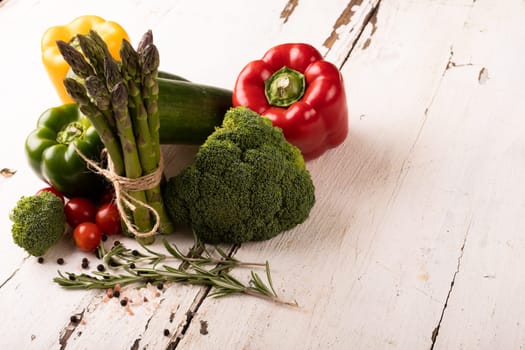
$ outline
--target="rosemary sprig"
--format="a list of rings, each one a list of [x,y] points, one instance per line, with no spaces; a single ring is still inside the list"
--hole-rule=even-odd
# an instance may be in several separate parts
[[[168,283],[169,282],[213,287],[209,295],[213,297],[222,297],[235,294],[243,294],[261,298],[277,303],[292,306],[297,306],[296,302],[285,301],[279,298],[273,286],[269,263],[252,263],[242,262],[232,257],[218,247],[214,247],[217,254],[211,253],[201,241],[195,238],[195,244],[186,255],[175,244],[171,244],[165,239],[161,240],[167,253],[160,253],[140,243],[141,250],[126,248],[122,243],[115,244],[108,250],[101,244],[97,251],[98,256],[102,259],[108,269],[103,271],[94,271],[90,274],[83,273],[79,274],[58,271],[58,276],[52,280],[66,289],[108,289],[117,286],[135,285],[140,288],[148,284]],[[241,282],[230,273],[233,268],[242,266],[263,266],[266,274],[267,284],[254,270],[250,271],[250,279],[248,283]],[[179,267],[175,267],[166,262],[170,260],[179,261]]]

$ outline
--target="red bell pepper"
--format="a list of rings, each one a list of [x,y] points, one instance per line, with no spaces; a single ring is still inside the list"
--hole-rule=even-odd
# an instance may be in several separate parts
[[[348,111],[343,79],[338,69],[332,63],[325,61],[319,51],[310,45],[302,43],[289,43],[273,47],[260,59],[248,63],[240,73],[235,84],[232,101],[234,106],[244,106],[270,119],[273,125],[281,128],[287,140],[299,148],[306,160],[317,158],[327,150],[342,144],[348,133]]]

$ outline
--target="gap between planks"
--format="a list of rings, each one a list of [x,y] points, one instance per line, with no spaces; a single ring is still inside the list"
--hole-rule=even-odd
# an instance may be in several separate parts
[[[377,27],[377,15],[381,4],[381,0],[379,0],[372,4],[368,12],[364,15],[364,19],[360,26],[350,29],[350,32],[357,28],[357,34],[351,43],[347,53],[338,67],[340,71],[344,66],[353,52],[357,44],[363,35],[368,24],[372,25],[372,35],[375,31]],[[339,34],[337,34],[337,30],[342,26],[350,23],[354,14],[353,10],[354,6],[361,6],[364,0],[351,0],[347,5],[334,24],[333,29],[329,37],[325,40],[324,45],[329,50],[325,53],[325,57],[330,51],[339,38]],[[370,44],[370,38],[368,38],[363,47],[366,49]]]
[[[457,260],[456,270],[453,274],[449,290],[446,297],[440,316],[438,323],[432,332],[431,337],[431,343],[430,350],[434,350],[439,334],[440,327],[444,319],[447,307],[452,294],[457,276],[460,272],[461,264],[472,223],[472,218],[470,218],[464,237]]]
[[[202,287],[195,297],[192,304],[186,312],[186,317],[185,322],[179,325],[179,328],[171,340],[167,347],[168,350],[175,350],[186,333],[191,325],[195,315],[198,311],[205,300],[208,296],[213,286],[206,286]],[[227,256],[231,257],[235,254],[241,245],[237,244],[231,246]]]
[[[341,70],[353,51],[357,44],[360,40],[368,24],[372,24],[372,31],[369,38],[365,42],[362,49],[366,49],[370,45],[371,37],[377,28],[377,14],[382,0],[375,0],[377,1],[372,1],[371,6],[365,14],[362,23],[358,23],[356,27],[350,28],[349,33],[356,30],[357,34],[351,43],[347,53],[344,57],[343,61],[338,65],[339,70]],[[350,24],[355,13],[354,8],[362,5],[365,0],[350,0],[340,14],[333,25],[332,30],[328,36],[324,41],[323,46],[328,49],[324,55],[326,57],[334,45],[339,40],[340,34],[337,32],[341,27]],[[296,9],[299,5],[299,0],[288,0],[280,14],[280,18],[285,25]]]

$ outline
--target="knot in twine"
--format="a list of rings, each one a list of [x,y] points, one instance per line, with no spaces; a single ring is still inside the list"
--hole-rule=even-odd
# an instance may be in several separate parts
[[[106,156],[108,164],[106,169],[102,167],[94,161],[87,157],[75,146],[74,148],[81,158],[87,163],[89,167],[97,173],[103,175],[113,185],[115,193],[115,200],[117,207],[122,219],[130,233],[137,237],[144,238],[155,235],[160,225],[160,215],[152,206],[132,196],[129,192],[134,192],[148,190],[153,188],[160,184],[163,174],[164,167],[162,153],[159,164],[156,170],[149,174],[136,178],[130,178],[118,175],[114,170],[113,163],[110,156]],[[146,208],[149,212],[153,214],[154,220],[154,225],[149,231],[145,232],[139,231],[130,218],[126,210],[127,208],[133,213],[139,207]],[[105,155],[106,148],[102,151]]]

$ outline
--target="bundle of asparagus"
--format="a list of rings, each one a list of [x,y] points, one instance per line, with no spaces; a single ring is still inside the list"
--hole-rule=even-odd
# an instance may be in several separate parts
[[[64,84],[71,97],[77,102],[82,113],[87,116],[99,134],[106,150],[111,167],[109,175],[103,172],[114,183],[118,205],[127,227],[127,231],[147,242],[151,242],[155,232],[170,233],[175,229],[166,211],[161,194],[160,183],[163,168],[159,137],[158,89],[157,78],[159,63],[159,52],[153,41],[152,31],[145,32],[136,51],[128,41],[123,40],[120,51],[121,62],[116,61],[110,54],[105,42],[95,31],[91,31],[86,35],[80,35],[76,37],[81,52],[71,44],[61,41],[57,42],[60,52],[76,76],[65,78]]]

